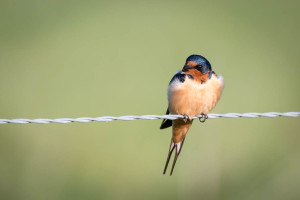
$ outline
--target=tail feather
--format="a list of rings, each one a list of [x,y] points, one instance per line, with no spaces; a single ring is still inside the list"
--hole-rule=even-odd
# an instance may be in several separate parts
[[[184,142],[185,138],[180,142],[176,143],[175,144],[171,138],[171,143],[167,159],[163,174],[165,174],[167,169],[170,158],[172,153],[174,149],[176,149],[174,158],[170,174],[171,177],[172,174],[178,157],[181,152]]]
[[[179,155],[182,149],[185,139],[185,137],[184,137],[181,143],[181,147],[178,154]]]
[[[175,147],[175,144],[171,138],[171,142],[169,151],[167,159],[164,170],[163,174],[165,174],[170,160],[171,155]]]

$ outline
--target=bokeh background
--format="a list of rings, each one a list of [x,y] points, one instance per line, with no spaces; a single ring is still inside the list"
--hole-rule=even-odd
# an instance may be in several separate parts
[[[300,40],[299,36],[300,24],[299,1],[88,1],[27,0],[23,1],[0,1],[0,118],[41,118],[86,117],[154,114],[164,114],[167,107],[167,86],[174,73],[182,67],[187,56],[194,53],[204,55],[212,64],[213,69],[224,76],[226,84],[221,100],[212,112],[216,113],[239,112],[277,112],[300,111],[299,76],[300,72],[299,51]],[[203,124],[196,121],[190,131],[172,177],[162,175],[171,136],[171,129],[159,130],[161,121],[119,121],[103,123],[37,124],[12,124],[0,125],[0,199],[46,199],[207,199],[254,200],[261,199],[300,199],[300,118],[242,118],[209,120]]]

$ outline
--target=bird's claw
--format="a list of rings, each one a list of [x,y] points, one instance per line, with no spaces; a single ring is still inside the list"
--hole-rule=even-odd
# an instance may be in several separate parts
[[[190,121],[190,117],[187,115],[182,115],[185,117],[183,119],[186,124],[189,119]]]
[[[200,115],[202,115],[199,119],[200,122],[203,123],[207,120],[205,119],[208,119],[208,115],[203,113]]]

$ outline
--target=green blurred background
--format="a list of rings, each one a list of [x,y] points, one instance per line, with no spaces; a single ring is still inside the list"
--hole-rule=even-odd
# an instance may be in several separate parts
[[[300,15],[299,11],[300,1],[122,1],[40,1],[36,0],[18,1],[1,1],[0,7],[0,118],[41,118],[84,117],[154,114],[164,114],[167,107],[167,86],[174,73],[182,67],[187,56],[196,53],[207,57],[215,71],[224,76],[226,85],[221,99],[213,113],[239,112],[277,112],[300,111],[299,74]],[[300,199],[300,131],[299,118],[242,118],[209,120],[203,124],[196,121],[190,131],[172,177],[162,175],[171,136],[171,129],[159,130],[160,120],[142,121],[119,121],[103,123],[37,124],[12,124],[0,125],[0,199],[46,199],[207,199],[249,200],[266,199]]]

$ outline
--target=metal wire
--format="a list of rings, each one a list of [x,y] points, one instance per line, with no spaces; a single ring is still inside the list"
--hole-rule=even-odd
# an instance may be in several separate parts
[[[129,116],[121,116],[117,117],[109,116],[105,116],[93,118],[89,117],[71,118],[44,119],[0,119],[0,124],[6,124],[10,123],[19,124],[36,123],[38,124],[59,123],[64,123],[79,122],[84,123],[96,121],[94,122],[106,122],[110,121],[119,120],[127,121],[136,120],[140,119],[147,120],[166,119],[173,120],[181,118],[181,119],[185,117],[181,115],[151,115],[133,116],[127,115]],[[216,114],[208,114],[208,119],[225,118],[239,118],[244,117],[248,118],[265,117],[298,117],[300,116],[300,112],[287,112],[283,113],[273,112],[270,112],[266,113],[244,113],[242,114],[238,113]],[[198,115],[193,118],[194,119],[195,119],[203,117],[202,115]]]

